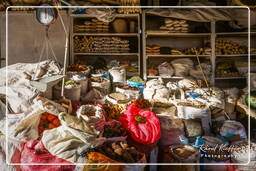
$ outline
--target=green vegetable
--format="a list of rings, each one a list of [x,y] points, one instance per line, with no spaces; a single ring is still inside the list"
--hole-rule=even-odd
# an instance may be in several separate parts
[[[77,82],[73,80],[68,80],[70,81],[66,81],[65,84],[66,85],[77,85],[78,83]]]
[[[249,100],[250,102],[250,106],[252,109],[256,109],[256,91],[251,91],[250,93],[250,97],[248,94],[245,98],[245,102],[248,106],[249,104]]]

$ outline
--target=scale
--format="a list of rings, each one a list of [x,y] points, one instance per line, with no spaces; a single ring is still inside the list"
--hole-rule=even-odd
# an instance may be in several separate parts
[[[61,79],[63,80],[61,94],[62,98],[64,95],[64,79],[66,72],[67,51],[68,45],[68,35],[64,25],[64,23],[60,15],[58,9],[54,7],[47,4],[42,4],[43,7],[37,8],[36,13],[36,18],[38,22],[44,26],[45,26],[45,39],[43,45],[43,46],[39,59],[38,64],[36,67],[35,74],[31,82],[30,80],[31,85],[35,87],[38,91],[42,92],[46,98],[52,99],[52,92],[53,86],[57,84]],[[55,23],[58,17],[59,16],[63,27],[65,32],[66,40],[65,49],[64,66],[64,70],[63,74],[59,74],[42,78],[38,78],[40,77],[40,68],[39,63],[41,62],[43,55],[46,55],[46,58],[55,61],[58,65],[59,68],[61,68],[57,61],[57,58],[54,52],[52,44],[49,38],[49,29],[51,25]],[[51,52],[51,58],[49,52]],[[46,7],[49,6],[49,8]]]

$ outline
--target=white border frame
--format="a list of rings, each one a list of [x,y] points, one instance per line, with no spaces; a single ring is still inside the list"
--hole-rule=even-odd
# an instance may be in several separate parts
[[[212,8],[216,9],[221,8],[225,9],[240,8],[244,9],[243,8],[248,10],[248,94],[250,97],[250,41],[250,8],[246,6],[49,6],[8,6],[6,9],[6,96],[8,93],[8,88],[7,90],[8,84],[8,57],[9,59],[8,52],[8,10],[12,8],[69,8],[67,9],[74,8],[140,8],[144,9],[151,8],[174,8],[178,9],[182,8]],[[248,118],[248,150],[249,148],[248,159],[249,159],[247,163],[192,163],[89,163],[72,163],[68,164],[58,163],[50,163],[52,164],[46,163],[30,163],[26,164],[20,163],[10,163],[8,157],[9,159],[8,146],[8,116],[7,118],[8,112],[8,107],[6,104],[6,121],[5,125],[6,129],[6,152],[7,150],[6,157],[6,162],[7,164],[12,166],[25,165],[77,165],[81,166],[90,165],[131,165],[131,166],[135,165],[140,165],[144,166],[149,165],[196,165],[194,166],[209,165],[213,166],[222,165],[230,165],[235,166],[240,165],[244,166],[249,164],[251,160],[250,157],[250,102],[249,100],[248,109],[249,113]]]

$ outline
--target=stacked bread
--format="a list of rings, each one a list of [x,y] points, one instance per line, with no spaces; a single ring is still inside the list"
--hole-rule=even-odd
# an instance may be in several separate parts
[[[241,54],[247,54],[247,47],[239,45],[239,44],[233,41],[229,40],[217,39],[216,42],[216,54],[219,55],[224,55]]]
[[[80,25],[75,25],[74,27],[74,31],[77,32],[102,32],[100,33],[105,32],[109,32],[109,24],[108,22],[104,22],[99,20],[95,18],[93,18],[93,19],[85,21],[84,24]]]
[[[147,46],[146,48],[146,52],[147,54],[151,54],[155,55],[160,54],[160,46],[152,45],[154,46]]]
[[[186,20],[173,19],[169,19],[167,17],[164,21],[165,24],[159,28],[162,30],[167,30],[171,32],[180,32],[187,33],[189,30],[189,25]]]
[[[125,40],[119,37],[94,37],[94,42],[93,47],[96,53],[97,52],[111,52],[109,53],[117,52],[115,53],[129,52],[130,50],[129,44],[129,40]]]

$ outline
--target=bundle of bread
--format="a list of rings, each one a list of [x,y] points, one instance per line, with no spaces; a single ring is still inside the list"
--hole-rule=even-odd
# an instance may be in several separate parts
[[[93,52],[94,48],[93,50],[93,44],[94,40],[93,37],[88,37],[75,36],[74,39],[74,51],[77,52]]]
[[[147,46],[146,49],[146,53],[149,54],[154,54],[155,55],[160,54],[160,46],[154,45],[150,46]]]
[[[125,52],[129,52],[130,50],[129,40],[126,40],[119,37],[94,37],[94,45],[93,45],[95,52]]]
[[[141,13],[141,8],[136,7],[134,8],[118,8],[118,13],[128,14],[135,13]],[[140,6],[140,0],[120,0],[119,3],[120,1],[120,6]]]
[[[249,49],[245,46],[242,46],[235,42],[231,40],[229,40],[217,39],[216,42],[216,54],[219,55],[224,55],[241,54],[247,54],[248,50]]]
[[[164,21],[164,25],[159,28],[162,30],[167,30],[171,32],[178,32],[187,33],[189,30],[189,25],[186,20],[172,19],[168,19],[167,17]]]
[[[92,18],[94,19],[84,21],[83,24],[80,24],[74,25],[74,31],[77,32],[102,32],[100,33],[105,32],[109,32],[109,24],[108,22],[104,22],[99,20],[95,18]]]
[[[97,52],[95,53],[100,52],[100,53],[105,52],[117,53],[120,52],[129,52],[130,50],[129,40],[125,40],[119,37],[95,37],[79,36],[75,36],[74,39],[74,46],[75,52],[82,52],[86,53]]]

